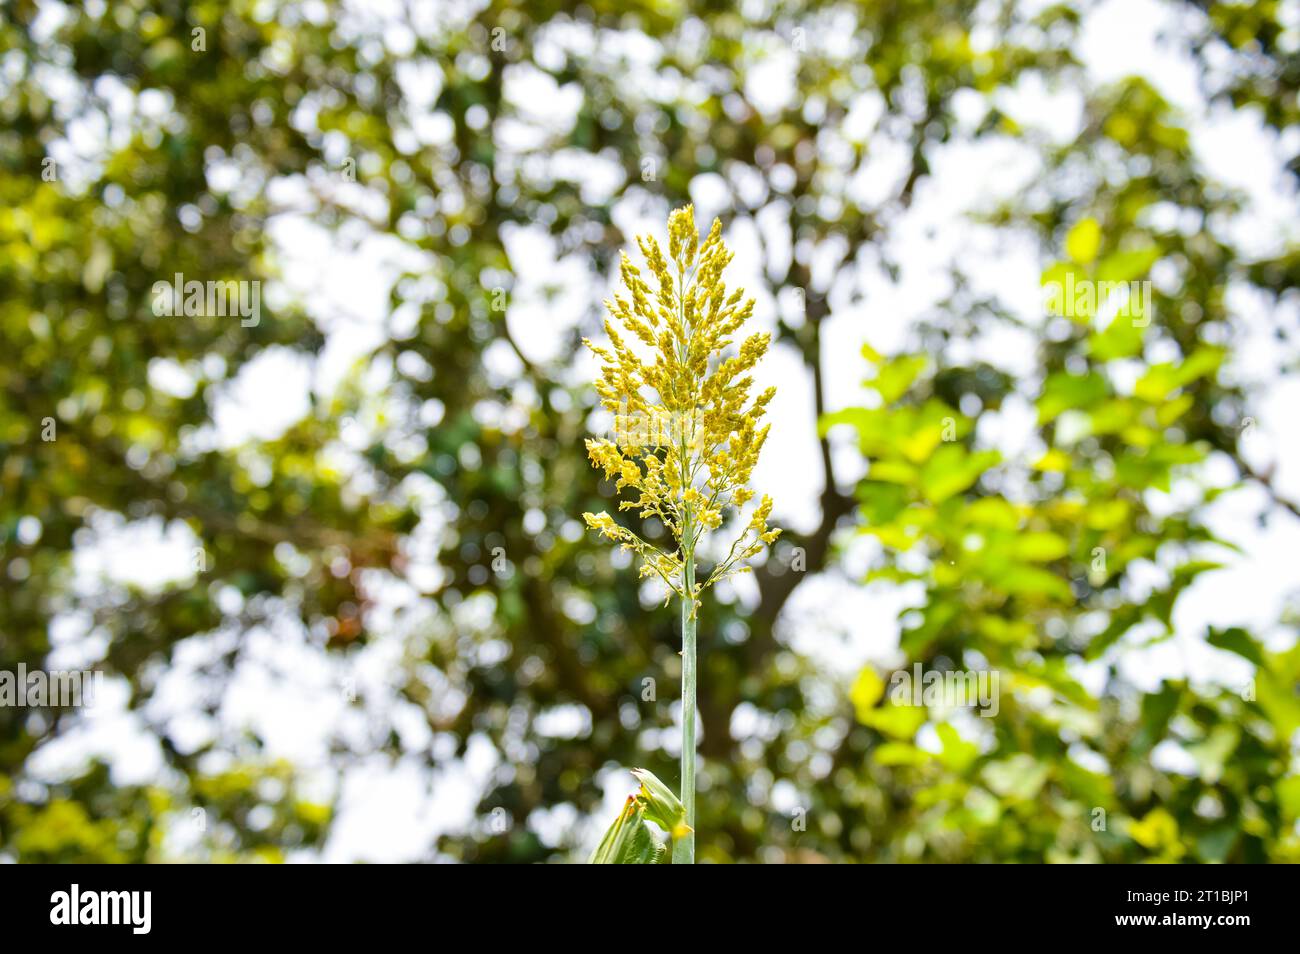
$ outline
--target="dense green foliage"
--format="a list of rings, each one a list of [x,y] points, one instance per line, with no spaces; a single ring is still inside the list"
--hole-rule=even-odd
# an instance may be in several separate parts
[[[494,755],[473,820],[410,854],[473,862],[582,860],[601,817],[601,771],[643,764],[674,786],[673,703],[680,639],[675,622],[577,518],[610,508],[615,491],[584,459],[595,395],[572,367],[581,337],[599,328],[601,294],[593,295],[550,359],[529,358],[502,316],[515,282],[503,234],[538,224],[604,285],[631,237],[618,227],[620,202],[663,213],[688,201],[699,176],[725,185],[724,226],[763,217],[789,236],[792,254],[766,256],[764,309],[778,312],[773,348],[798,357],[812,382],[814,415],[796,425],[821,436],[809,483],[820,488],[815,525],[791,528],[756,574],[752,601],[724,588],[700,611],[699,861],[1300,860],[1299,650],[1290,618],[1270,634],[1229,627],[1196,635],[1255,668],[1247,687],[1168,681],[1145,693],[1119,671],[1125,649],[1169,638],[1178,596],[1227,555],[1200,517],[1212,499],[1240,481],[1274,492],[1241,452],[1252,384],[1225,372],[1244,334],[1228,291],[1245,289],[1281,316],[1300,275],[1300,245],[1259,258],[1228,228],[1242,204],[1196,162],[1186,118],[1141,77],[1094,87],[1077,59],[1082,7],[956,0],[733,5],[594,0],[578,8],[542,0],[422,7],[409,44],[344,4],[134,0],[68,5],[0,2],[0,670],[73,657],[127,688],[133,726],[153,741],[163,768],[149,784],[118,781],[101,760],[61,774],[37,764],[43,748],[77,730],[82,712],[0,708],[0,857],[31,861],[279,858],[327,844],[338,791],[318,781],[379,760],[443,772],[480,745]],[[869,263],[896,276],[894,231],[928,185],[941,147],[994,140],[1033,149],[1041,162],[1031,185],[977,227],[1034,247],[1046,279],[1139,280],[1165,268],[1142,320],[1105,322],[1089,310],[1027,326],[963,273],[898,355],[864,351],[861,407],[826,405],[823,327],[844,308],[884,321],[857,284],[826,279]],[[282,264],[267,228],[290,213],[336,232],[342,245],[378,234],[420,257],[393,286],[380,342],[280,437],[228,447],[214,438],[214,405],[244,367],[269,352],[322,357],[327,317],[284,295],[257,322],[155,317],[152,285],[175,274],[275,283]],[[847,680],[792,648],[792,593],[815,576],[843,577],[863,533],[877,540],[866,580],[918,587],[924,598],[903,616],[901,668],[996,669],[1004,675],[1000,715],[986,720],[891,704],[888,671],[871,664]],[[262,633],[297,642],[341,672],[372,649],[393,662],[386,678],[345,697],[366,728],[331,734],[327,762],[311,770],[267,754],[266,739],[230,714],[225,688]],[[1284,3],[1168,3],[1212,103],[1255,112],[1285,143],[1297,143],[1298,55],[1282,35]],[[202,548],[191,573],[161,587],[79,581],[72,552],[111,526],[150,520],[185,527]],[[1029,79],[1079,92],[1085,108],[1078,138],[1058,143],[1004,113],[1001,94]],[[980,421],[1018,398],[1034,407],[1032,451],[1004,460],[981,436]],[[760,110],[746,85],[770,50],[793,51],[793,97]],[[1004,326],[1031,343],[1033,373],[1018,375],[978,357],[968,342]],[[852,182],[888,138],[902,167],[895,187],[863,195]],[[558,132],[537,122],[529,106],[579,92],[577,117]],[[198,690],[181,702],[159,691],[166,672],[200,654]],[[830,442],[853,436],[867,476],[851,487]],[[1277,318],[1276,367],[1295,368],[1295,328]],[[1171,771],[1152,752],[1170,741],[1192,755],[1194,771]],[[207,824],[181,849],[165,836],[199,808]],[[584,728],[558,737],[542,716],[577,709]],[[544,837],[535,819],[564,805],[565,835]],[[873,127],[851,105],[865,93],[881,106]],[[742,708],[761,728],[737,739],[732,720]],[[419,556],[437,558],[435,582],[409,571]],[[1293,519],[1295,503],[1274,498],[1266,519]],[[159,387],[164,369],[179,370],[192,389]],[[1137,564],[1160,566],[1159,583],[1128,576]]]

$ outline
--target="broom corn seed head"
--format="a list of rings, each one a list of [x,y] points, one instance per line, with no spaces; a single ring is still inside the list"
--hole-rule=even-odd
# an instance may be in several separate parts
[[[615,415],[614,439],[589,439],[586,444],[591,463],[630,495],[618,507],[661,520],[677,546],[667,553],[620,524],[608,512],[583,514],[587,526],[640,556],[642,577],[660,576],[672,592],[697,605],[699,593],[713,583],[749,569],[748,561],[774,542],[781,531],[767,526],[773,502],[764,494],[724,558],[690,594],[684,592],[682,568],[706,533],[719,528],[729,510],[740,512],[755,496],[748,484],[771,426],[761,422],[776,391],[771,387],[751,398],[754,382],[751,372],[770,346],[769,333],[751,333],[736,346],[736,339],[755,305],[740,288],[729,294],[721,276],[733,257],[723,241],[717,219],[701,243],[691,205],[674,211],[669,218],[667,256],[653,235],[636,239],[646,265],[643,272],[624,252],[619,266],[624,292],[605,302],[607,347],[583,340],[602,364],[595,386],[603,407]]]

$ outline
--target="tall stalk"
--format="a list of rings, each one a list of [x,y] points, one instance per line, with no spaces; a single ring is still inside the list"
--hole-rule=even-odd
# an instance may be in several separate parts
[[[697,663],[696,618],[692,603],[684,598],[681,603],[682,639],[682,685],[681,800],[685,808],[686,823],[692,831],[673,841],[672,863],[677,864],[693,864],[696,820],[695,803]],[[686,593],[694,592],[695,579],[693,552],[685,555],[682,574],[683,588]]]
[[[728,296],[721,274],[731,260],[717,219],[701,244],[690,205],[670,215],[668,257],[653,237],[638,239],[656,290],[624,254],[619,269],[628,296],[607,301],[609,348],[585,342],[603,364],[596,386],[603,407],[615,415],[615,440],[587,440],[589,458],[616,486],[640,491],[638,499],[620,501],[619,511],[637,510],[643,520],[658,520],[677,546],[661,548],[605,513],[583,513],[587,526],[642,558],[641,577],[658,577],[681,601],[682,641],[682,731],[680,800],[648,770],[635,770],[643,789],[629,801],[591,860],[600,863],[654,863],[663,851],[644,829],[647,821],[662,827],[673,840],[673,863],[694,863],[697,678],[697,612],[704,589],[748,568],[747,562],[773,543],[780,531],[767,525],[773,502],[763,495],[744,528],[698,586],[695,561],[700,540],[723,524],[725,514],[738,516],[754,495],[748,484],[771,425],[759,423],[776,390],[770,387],[751,400],[752,370],[771,343],[768,333],[750,334],[733,353],[733,338],[751,315],[754,304],[738,290]],[[613,323],[617,321],[632,340],[625,340]],[[652,353],[643,358],[634,342]]]
[[[673,842],[672,862],[678,864],[694,864],[696,735],[695,729],[697,680],[696,614],[694,576],[694,548],[695,534],[693,506],[684,504],[681,522],[681,570],[682,676],[681,708],[682,734],[680,760],[681,791],[680,800],[683,804],[689,833]],[[688,488],[692,485],[690,448],[696,437],[695,417],[698,408],[692,406],[679,427],[680,486]],[[680,264],[677,270],[679,319],[687,334],[678,351],[679,362],[686,363],[689,359],[691,334],[693,330],[685,308],[687,284],[684,269]]]

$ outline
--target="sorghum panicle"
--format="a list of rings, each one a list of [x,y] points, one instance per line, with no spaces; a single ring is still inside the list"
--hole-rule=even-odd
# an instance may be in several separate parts
[[[721,239],[721,224],[717,219],[701,244],[691,205],[670,214],[668,256],[652,236],[639,237],[638,244],[646,262],[644,272],[624,254],[619,268],[625,293],[606,301],[608,348],[583,341],[603,363],[596,386],[603,406],[615,415],[614,438],[586,441],[591,463],[637,497],[620,501],[620,509],[659,519],[671,534],[677,549],[667,553],[616,522],[608,512],[583,514],[587,525],[642,557],[641,576],[659,576],[672,591],[697,606],[699,594],[712,583],[749,569],[747,562],[781,533],[767,525],[773,502],[764,494],[746,525],[712,573],[689,594],[684,592],[683,561],[692,559],[702,536],[720,526],[728,509],[741,510],[754,496],[748,484],[771,425],[760,423],[776,390],[769,387],[751,401],[752,369],[768,350],[770,334],[754,332],[733,349],[734,339],[752,313],[754,302],[738,289],[729,295],[721,275],[733,257]]]

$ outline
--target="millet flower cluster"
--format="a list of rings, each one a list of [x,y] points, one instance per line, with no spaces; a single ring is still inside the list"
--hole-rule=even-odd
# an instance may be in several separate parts
[[[717,219],[701,245],[691,205],[670,215],[668,257],[652,236],[638,237],[648,276],[623,254],[620,274],[627,293],[605,302],[610,315],[605,322],[609,348],[584,342],[603,362],[596,386],[603,406],[615,415],[614,440],[587,440],[591,463],[638,497],[621,501],[619,510],[637,510],[643,518],[658,517],[678,546],[667,553],[616,522],[609,513],[584,513],[587,525],[642,557],[641,576],[660,576],[672,591],[695,604],[701,591],[716,581],[750,568],[746,563],[781,533],[767,525],[773,502],[764,494],[745,527],[710,575],[687,595],[682,570],[704,534],[719,527],[728,508],[742,509],[754,496],[748,484],[771,425],[760,423],[776,389],[768,388],[751,401],[752,369],[768,350],[770,334],[750,334],[730,356],[724,356],[753,310],[753,299],[743,301],[743,288],[728,294],[721,275],[733,257],[721,239],[721,225]],[[639,355],[634,343],[649,349],[649,357]]]

